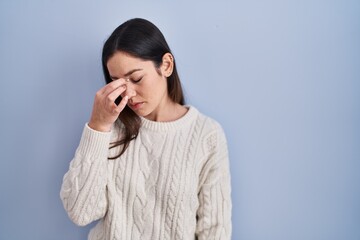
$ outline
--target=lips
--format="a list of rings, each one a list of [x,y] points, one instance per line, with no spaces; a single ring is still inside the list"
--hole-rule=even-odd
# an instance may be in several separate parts
[[[143,104],[145,102],[137,102],[133,103],[129,103],[129,105],[132,109],[136,110],[140,108]]]

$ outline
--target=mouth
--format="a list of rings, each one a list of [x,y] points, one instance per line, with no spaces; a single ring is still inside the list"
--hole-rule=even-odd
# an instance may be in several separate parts
[[[131,108],[135,110],[139,109],[140,107],[141,109],[141,105],[142,106],[144,102],[136,102],[134,103],[129,103],[130,108]]]

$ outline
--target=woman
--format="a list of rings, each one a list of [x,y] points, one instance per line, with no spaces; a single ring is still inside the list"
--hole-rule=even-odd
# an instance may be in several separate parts
[[[103,45],[102,64],[107,84],[96,93],[90,121],[85,125],[80,143],[68,171],[64,176],[60,195],[65,209],[73,222],[83,226],[100,219],[96,226],[90,231],[88,239],[231,239],[231,208],[229,164],[226,140],[221,126],[215,121],[201,114],[195,107],[184,105],[184,99],[174,58],[163,35],[155,25],[144,19],[131,19],[118,27]]]

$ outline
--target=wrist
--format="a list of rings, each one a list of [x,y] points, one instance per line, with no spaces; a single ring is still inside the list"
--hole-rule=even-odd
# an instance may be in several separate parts
[[[92,129],[96,131],[103,132],[110,132],[111,130],[111,126],[106,126],[99,124],[93,123],[95,122],[90,121],[89,123],[88,121],[88,126]]]

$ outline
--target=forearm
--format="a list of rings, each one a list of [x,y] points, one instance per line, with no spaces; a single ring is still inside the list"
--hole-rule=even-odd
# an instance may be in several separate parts
[[[199,240],[208,240],[212,239],[221,240],[230,240],[231,238],[232,225],[231,222],[231,213],[232,205],[231,200],[229,183],[230,179],[225,176],[222,181],[212,186],[204,186],[199,196],[199,201],[200,205],[198,211],[197,231],[196,232]]]
[[[64,207],[72,221],[79,225],[85,225],[101,217],[105,214],[107,205],[106,196],[107,172],[107,161],[108,149],[110,138],[110,133],[102,133],[91,130],[88,126],[85,126],[84,131],[79,146],[73,159],[70,164],[69,170],[64,176],[60,194]]]

